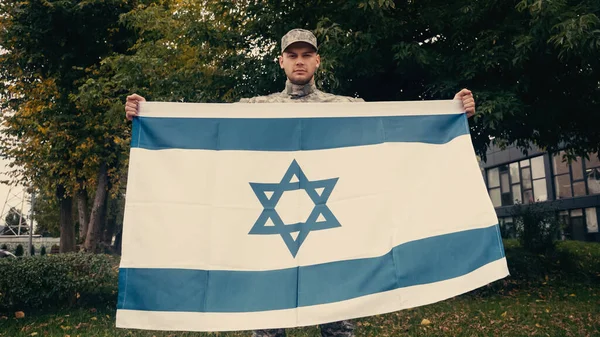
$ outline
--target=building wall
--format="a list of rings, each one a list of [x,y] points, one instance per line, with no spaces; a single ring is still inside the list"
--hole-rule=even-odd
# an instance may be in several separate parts
[[[26,236],[22,236],[18,237],[14,236],[0,236],[0,246],[5,244],[10,252],[14,252],[20,243],[23,247],[26,252],[29,244],[29,238]],[[42,246],[45,246],[47,252],[49,253],[52,246],[55,245],[59,245],[60,240],[59,238],[43,237],[32,237],[32,243],[35,248],[36,254],[39,254]]]
[[[541,202],[551,204],[557,210],[557,215],[568,227],[564,233],[566,238],[579,240],[594,241],[600,241],[600,235],[598,231],[598,224],[600,220],[600,161],[595,154],[590,154],[590,159],[579,158],[570,164],[562,162],[562,153],[550,154],[536,148],[525,154],[514,146],[504,149],[493,147],[488,151],[486,161],[482,163],[484,179],[501,224],[505,222],[512,223],[512,211],[515,203],[527,204],[533,202]]]

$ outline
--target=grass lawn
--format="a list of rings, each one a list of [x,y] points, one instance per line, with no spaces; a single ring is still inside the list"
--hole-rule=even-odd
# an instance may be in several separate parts
[[[600,285],[596,284],[551,285],[547,282],[536,285],[516,286],[512,290],[509,279],[499,291],[484,291],[478,295],[468,294],[428,306],[357,320],[357,336],[553,336],[600,336]],[[77,309],[67,312],[29,316],[19,319],[4,316],[0,318],[0,336],[5,337],[36,336],[76,337],[91,336],[146,336],[150,337],[203,336],[251,336],[251,332],[217,333],[163,332],[115,329],[115,313],[111,310]],[[317,327],[288,329],[288,336],[320,336]],[[430,324],[421,324],[425,318]]]

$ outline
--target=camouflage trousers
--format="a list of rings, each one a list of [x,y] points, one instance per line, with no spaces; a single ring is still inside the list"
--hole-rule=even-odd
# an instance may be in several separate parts
[[[321,335],[323,337],[354,337],[354,326],[352,322],[348,321],[339,321],[320,325]],[[285,329],[270,329],[268,330],[260,330],[254,331],[252,337],[286,337]]]

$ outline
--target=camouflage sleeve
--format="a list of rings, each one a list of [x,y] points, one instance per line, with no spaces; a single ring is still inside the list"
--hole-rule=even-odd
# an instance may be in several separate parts
[[[271,94],[273,95],[261,96],[257,96],[249,98],[243,98],[238,101],[238,103],[268,103],[277,102],[281,102],[284,100],[277,94]]]
[[[366,101],[362,98],[358,97],[342,96],[338,96],[338,97],[342,97],[337,99],[334,101],[343,102],[364,102]]]

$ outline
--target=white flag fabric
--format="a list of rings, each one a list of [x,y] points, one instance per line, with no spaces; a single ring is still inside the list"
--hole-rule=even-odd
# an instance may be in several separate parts
[[[386,313],[437,302],[475,289],[509,275],[495,211],[488,195],[470,138],[467,120],[457,100],[423,102],[218,104],[143,102],[133,125],[124,222],[116,327],[125,328],[190,331],[228,331],[305,326]]]

